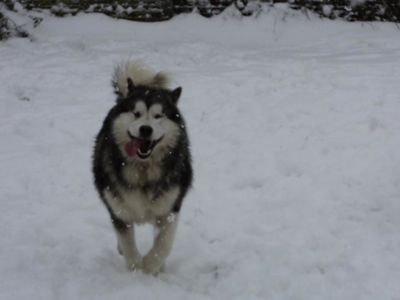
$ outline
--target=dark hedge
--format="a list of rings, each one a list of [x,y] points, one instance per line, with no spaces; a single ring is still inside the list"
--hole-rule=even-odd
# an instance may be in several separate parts
[[[89,13],[103,13],[113,17],[139,21],[146,21],[150,22],[167,20],[178,14],[196,11],[206,17],[211,17],[220,13],[229,6],[233,5],[240,11],[243,16],[249,16],[260,13],[267,6],[272,6],[276,3],[287,3],[291,9],[297,10],[312,11],[320,16],[332,19],[341,18],[350,21],[386,21],[400,23],[400,0],[116,0],[112,1],[90,0],[18,0],[26,10],[34,10],[50,9],[52,13],[58,16],[63,16],[67,14],[75,14],[82,11]],[[10,35],[10,26],[9,21],[1,13],[0,18],[0,38]],[[13,9],[14,4],[17,0],[6,0],[1,3],[6,9]]]

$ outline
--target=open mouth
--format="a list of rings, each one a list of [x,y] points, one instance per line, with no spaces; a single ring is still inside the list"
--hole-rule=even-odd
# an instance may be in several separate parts
[[[124,148],[125,152],[128,157],[133,157],[136,155],[141,159],[147,159],[151,154],[155,146],[161,141],[162,137],[160,139],[156,140],[150,140],[139,138],[132,136],[128,131],[128,133],[131,138],[131,140],[125,144]]]

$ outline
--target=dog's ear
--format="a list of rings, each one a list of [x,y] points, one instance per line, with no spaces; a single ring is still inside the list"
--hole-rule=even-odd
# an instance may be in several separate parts
[[[176,106],[180,97],[182,92],[182,88],[180,87],[177,88],[171,92],[172,102],[172,104]]]
[[[127,82],[128,94],[131,93],[132,93],[133,89],[134,91],[135,86],[131,78],[127,78]]]

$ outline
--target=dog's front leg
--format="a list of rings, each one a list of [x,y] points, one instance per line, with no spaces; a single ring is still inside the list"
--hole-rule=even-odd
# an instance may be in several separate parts
[[[127,225],[126,228],[119,228],[115,225],[115,231],[117,236],[118,242],[118,250],[122,250],[121,251],[125,259],[126,267],[132,270],[139,269],[141,268],[141,261],[142,259],[136,245],[134,233],[134,225]]]
[[[148,274],[156,274],[159,272],[164,270],[165,266],[165,261],[171,251],[175,234],[177,228],[178,220],[178,213],[172,213],[159,218],[158,218],[155,225],[159,232],[155,238],[154,244],[152,248],[147,255],[143,258],[142,265],[142,269],[143,273]]]

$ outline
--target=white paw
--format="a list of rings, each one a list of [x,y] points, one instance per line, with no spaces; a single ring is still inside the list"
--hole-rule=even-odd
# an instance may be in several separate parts
[[[126,267],[131,270],[137,270],[142,268],[142,261],[141,257],[136,257],[138,258],[126,259],[125,264],[126,262]]]
[[[161,258],[156,255],[155,255],[153,251],[150,251],[143,259],[141,268],[143,273],[147,275],[156,275],[160,272],[164,272],[165,270],[165,259]]]

